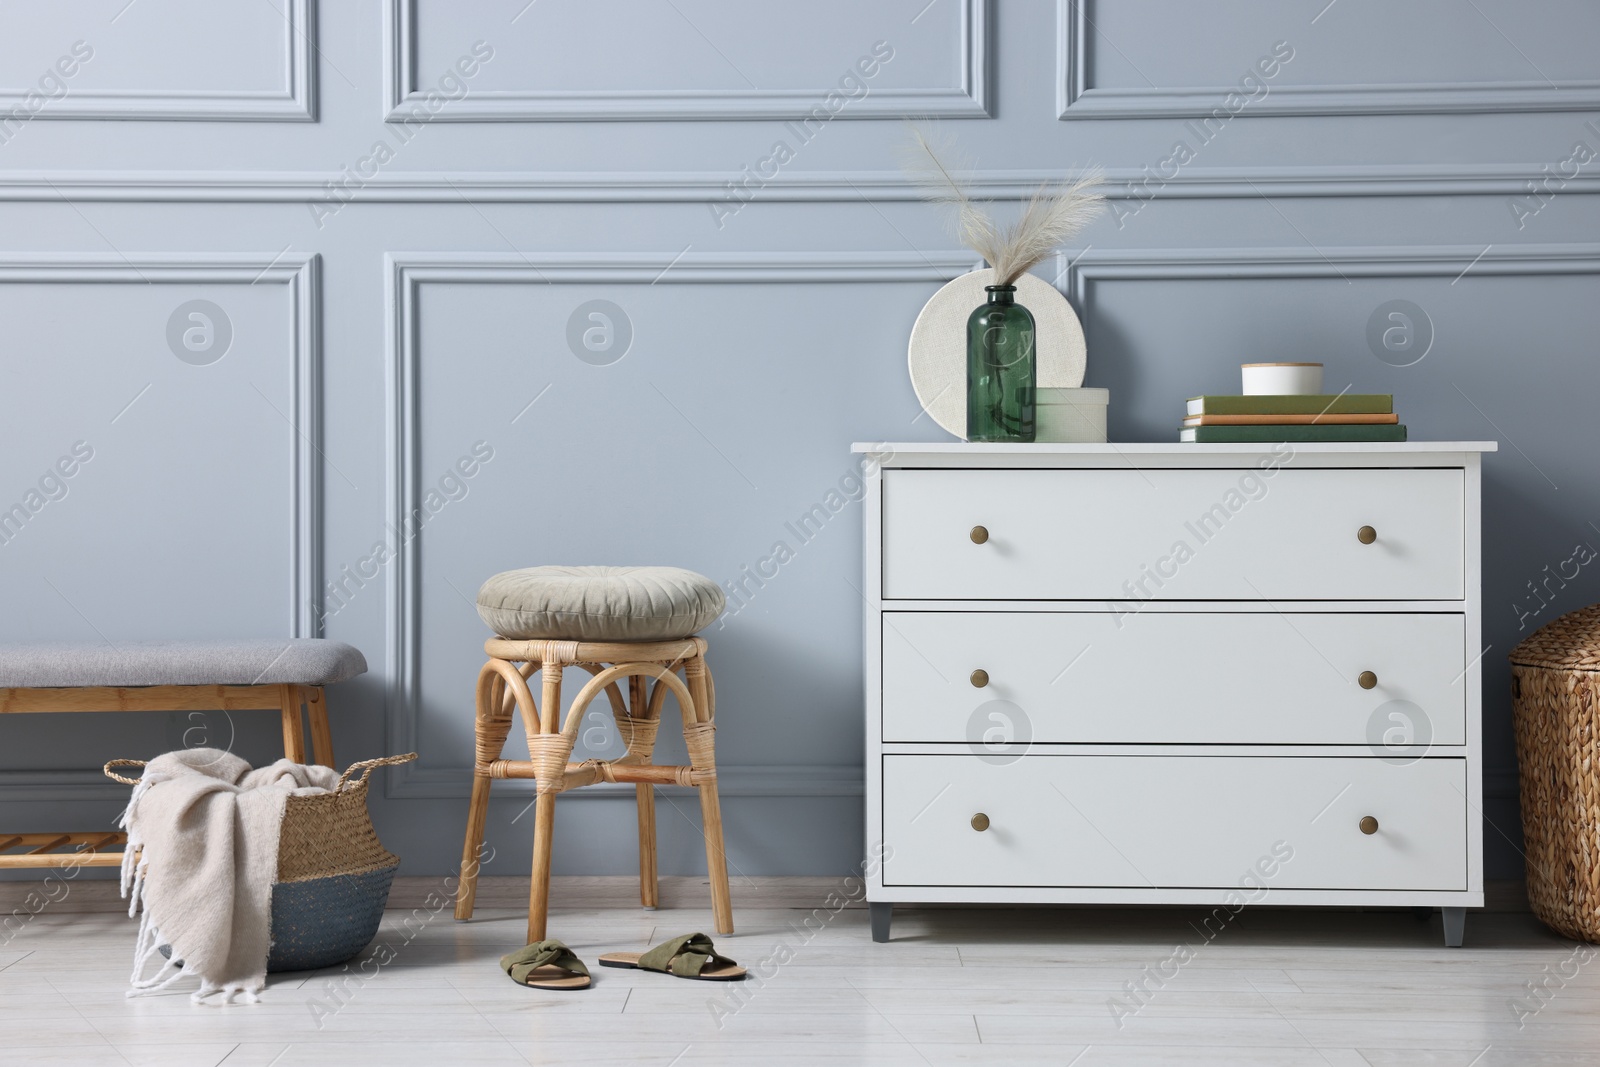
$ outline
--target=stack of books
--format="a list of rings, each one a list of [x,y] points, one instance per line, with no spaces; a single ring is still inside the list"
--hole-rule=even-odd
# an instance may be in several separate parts
[[[1180,434],[1180,442],[1208,443],[1229,442],[1404,442],[1408,432],[1393,412],[1392,394],[1342,394],[1332,395],[1208,395],[1190,398]]]

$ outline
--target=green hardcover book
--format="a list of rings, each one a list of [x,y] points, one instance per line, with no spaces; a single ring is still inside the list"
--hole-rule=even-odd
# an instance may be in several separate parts
[[[1265,443],[1288,442],[1403,442],[1407,440],[1407,428],[1400,424],[1336,425],[1234,425],[1189,427],[1180,430],[1180,443]]]
[[[1359,394],[1346,393],[1322,395],[1206,395],[1188,398],[1186,415],[1297,414],[1388,414],[1393,412],[1393,399],[1391,394]]]

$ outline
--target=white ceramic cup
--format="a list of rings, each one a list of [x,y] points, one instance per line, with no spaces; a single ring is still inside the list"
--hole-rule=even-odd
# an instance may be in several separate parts
[[[1255,363],[1242,365],[1242,390],[1245,395],[1319,395],[1323,388],[1323,363]]]

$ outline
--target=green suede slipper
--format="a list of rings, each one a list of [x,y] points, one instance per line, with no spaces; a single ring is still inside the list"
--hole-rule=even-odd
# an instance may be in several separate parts
[[[591,984],[591,978],[585,964],[560,940],[548,939],[525,947],[500,959],[500,965],[515,982],[533,988],[560,990],[588,988]]]
[[[599,956],[599,963],[604,966],[651,970],[686,979],[721,981],[740,980],[746,976],[746,970],[731,959],[716,953],[711,939],[703,933],[693,933],[668,940],[644,953],[610,953]]]

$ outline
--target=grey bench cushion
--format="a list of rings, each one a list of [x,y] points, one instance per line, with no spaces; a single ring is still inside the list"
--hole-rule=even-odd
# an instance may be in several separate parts
[[[361,651],[346,643],[323,639],[250,639],[230,640],[123,642],[118,644],[42,643],[0,644],[0,688],[138,687],[164,685],[237,685],[274,684],[329,685],[364,673],[368,667]]]
[[[479,616],[501,637],[519,640],[636,641],[669,640],[690,636],[714,621],[726,606],[724,594],[714,581],[694,572],[676,567],[542,566],[502,572],[488,579],[477,594]]]

